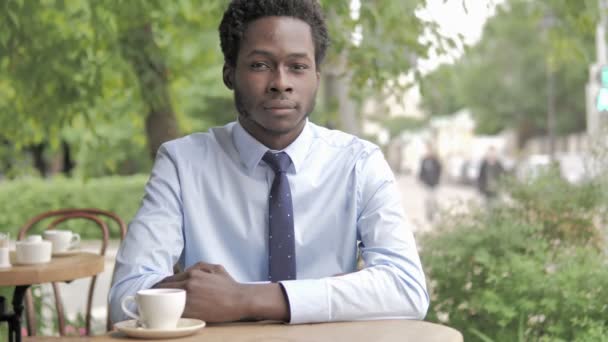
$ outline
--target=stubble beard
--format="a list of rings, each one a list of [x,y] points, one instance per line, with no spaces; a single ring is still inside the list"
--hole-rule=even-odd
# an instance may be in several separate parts
[[[288,128],[281,130],[273,129],[265,127],[260,124],[255,120],[252,119],[250,114],[247,110],[242,100],[243,97],[236,86],[234,89],[234,101],[238,114],[238,118],[240,123],[247,128],[255,129],[260,130],[270,135],[277,136],[285,135],[290,132],[294,128]],[[302,118],[296,125],[297,128],[301,123],[307,119],[312,111],[313,111],[316,104],[316,90],[313,98],[306,113]]]

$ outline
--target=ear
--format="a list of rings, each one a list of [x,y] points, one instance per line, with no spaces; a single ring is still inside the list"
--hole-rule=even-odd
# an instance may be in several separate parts
[[[234,68],[225,63],[223,67],[223,80],[225,85],[228,89],[233,90],[234,88]]]

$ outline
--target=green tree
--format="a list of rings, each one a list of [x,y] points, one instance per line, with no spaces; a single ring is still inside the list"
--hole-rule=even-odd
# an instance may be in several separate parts
[[[478,130],[483,133],[494,133],[508,127],[517,129],[522,145],[529,136],[547,132],[548,89],[550,81],[554,90],[554,106],[558,133],[567,133],[585,129],[585,98],[584,93],[588,66],[594,55],[593,44],[597,5],[596,1],[536,1],[510,0],[499,6],[496,15],[487,21],[481,41],[467,50],[464,56],[454,65],[441,68],[427,76],[423,88],[423,102],[432,114],[447,114],[437,110],[436,106],[445,106],[453,112],[452,104],[469,107],[478,123]],[[437,93],[448,102],[432,104],[437,98]]]
[[[130,172],[142,167],[163,141],[228,121],[235,116],[230,93],[223,85],[221,78],[222,57],[217,30],[227,0],[183,0],[175,1],[147,0],[66,1],[62,0],[2,0],[0,6],[0,132],[1,149],[12,149],[11,156],[31,146],[41,146],[41,160],[67,146],[80,166],[89,165],[93,175],[118,172]],[[362,2],[358,17],[351,17],[350,0],[322,1],[328,15],[333,44],[327,60],[326,71],[341,70],[335,77],[345,79],[353,97],[360,98],[403,88],[395,79],[414,70],[415,59],[427,56],[429,45],[418,40],[425,30],[436,33],[436,25],[419,20],[413,13],[424,4],[424,0]],[[324,112],[331,112],[327,98],[315,114],[322,119]],[[360,40],[353,40],[353,31],[360,32]],[[330,91],[326,97],[334,98]]]
[[[432,116],[450,115],[466,106],[460,93],[463,73],[459,68],[463,67],[461,63],[453,65],[444,64],[440,66],[431,73],[422,78],[420,83],[421,101],[421,107]]]
[[[116,154],[123,154],[123,161],[132,160],[123,151],[130,138],[139,147],[142,140],[147,143],[149,155],[153,155],[162,142],[176,137],[181,130],[172,101],[172,83],[182,84],[183,75],[175,73],[179,67],[183,73],[197,72],[214,64],[221,67],[221,57],[210,60],[209,55],[217,55],[217,39],[199,32],[216,31],[215,22],[221,10],[222,1],[183,1],[178,2],[109,0],[104,2],[84,1],[13,1],[2,3],[1,16],[0,53],[0,110],[3,114],[0,118],[0,136],[17,150],[29,145],[58,146],[61,140],[77,146],[76,154],[83,150],[90,153],[109,144]],[[201,89],[218,88],[213,85],[219,79],[219,71],[217,79],[201,78],[194,84]],[[101,163],[107,171],[117,170],[116,159],[106,153],[108,163]],[[178,90],[178,101],[193,94]],[[195,100],[180,101],[180,110]],[[195,51],[201,55],[195,58],[191,56]]]

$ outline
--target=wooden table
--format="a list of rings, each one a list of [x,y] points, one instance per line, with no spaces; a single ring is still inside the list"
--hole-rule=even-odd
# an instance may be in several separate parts
[[[196,341],[209,342],[231,341],[238,342],[271,341],[307,342],[311,341],[364,342],[390,342],[394,341],[439,342],[463,342],[463,337],[459,331],[442,325],[421,321],[397,320],[383,320],[381,321],[366,321],[299,325],[289,325],[274,323],[246,323],[209,325],[194,335],[174,340],[181,342],[192,342]],[[24,340],[28,342],[74,342],[83,341],[106,342],[129,341],[145,341],[147,340],[131,339],[117,332],[106,335],[92,338],[88,337],[77,338],[71,337],[58,338],[54,337],[29,337]]]
[[[0,270],[0,286],[15,286],[15,289],[12,302],[13,312],[6,312],[4,297],[0,297],[0,321],[7,321],[9,325],[9,341],[21,341],[21,315],[23,311],[23,298],[27,289],[34,284],[67,281],[71,281],[76,279],[89,277],[103,272],[104,266],[104,257],[96,254],[81,252],[69,256],[53,257],[49,263],[34,265],[16,265],[15,253],[11,253],[11,263],[14,265],[10,268]]]

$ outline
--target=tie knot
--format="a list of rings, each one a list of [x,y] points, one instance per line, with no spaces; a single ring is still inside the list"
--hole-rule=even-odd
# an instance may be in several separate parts
[[[262,159],[276,172],[274,173],[286,172],[288,168],[292,162],[289,156],[284,152],[274,153],[267,151]]]

